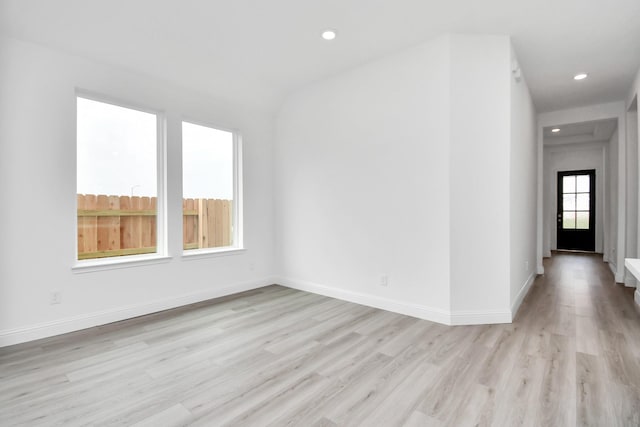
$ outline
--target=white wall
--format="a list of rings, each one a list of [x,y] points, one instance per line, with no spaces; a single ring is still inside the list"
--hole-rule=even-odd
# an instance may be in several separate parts
[[[397,302],[407,311],[417,304],[434,317],[449,307],[449,151],[449,52],[448,37],[443,37],[320,82],[298,92],[286,102],[278,117],[276,145],[276,175],[278,255],[283,283],[375,304]],[[388,275],[388,287],[380,286],[380,275]]]
[[[19,41],[0,39],[0,142],[0,196],[7,208],[0,211],[3,234],[0,263],[0,346],[104,323],[271,283],[276,271],[284,283],[448,323],[478,323],[510,320],[510,295],[522,286],[524,275],[511,272],[512,265],[521,264],[530,250],[520,239],[528,234],[525,215],[510,202],[510,182],[520,170],[534,167],[535,158],[525,161],[527,146],[530,109],[528,95],[510,85],[510,44],[507,36],[456,36],[445,36],[318,83],[300,91],[288,100],[277,119],[277,144],[272,144],[273,122],[269,113],[242,108],[150,78]],[[75,259],[75,92],[77,88],[164,112],[167,122],[167,200],[169,260],[164,263],[80,274],[71,273]],[[241,130],[244,144],[244,172],[245,252],[236,255],[187,260],[181,258],[181,161],[179,124],[183,118]],[[62,290],[62,305],[49,305],[50,291]],[[388,276],[388,287],[380,286],[381,275]],[[42,220],[41,206],[47,206],[46,222]]]
[[[511,112],[510,181],[510,283],[511,287],[510,304],[514,314],[524,297],[536,274],[536,239],[537,227],[536,222],[537,202],[537,163],[536,114],[526,81],[523,75],[519,81],[511,77]],[[513,49],[511,53],[512,69],[517,63],[517,58]]]
[[[511,86],[511,45],[507,36],[449,35],[362,66],[299,91],[288,100],[278,116],[275,159],[278,251],[282,284],[449,323],[476,323],[510,321],[512,303],[528,281],[535,259],[535,194],[523,196],[524,206],[510,202],[510,179],[522,177],[522,187],[534,192],[536,169],[533,107],[524,81],[516,89]],[[513,276],[517,283],[511,287],[512,245],[516,247],[513,264],[521,266]],[[379,286],[381,275],[389,275],[388,287]],[[517,235],[511,238],[512,226]],[[528,260],[529,272],[523,268]]]
[[[545,147],[545,176],[546,214],[545,223],[548,228],[546,233],[549,237],[547,250],[557,250],[557,229],[556,225],[557,205],[557,172],[562,171],[596,169],[596,183],[595,196],[596,200],[595,215],[595,252],[603,253],[603,219],[604,197],[603,184],[606,180],[603,168],[604,156],[604,143],[589,143],[587,144],[574,144],[555,147],[551,146]]]
[[[511,50],[509,37],[503,36],[486,36],[452,35],[451,40],[451,103],[450,179],[451,251],[451,312],[509,311],[510,249],[510,205],[509,196],[510,166]]]
[[[151,78],[80,59],[30,44],[7,39],[0,39],[0,183],[2,237],[0,244],[0,345],[31,339],[124,318],[269,283],[274,272],[272,182],[272,121],[268,114],[218,102],[214,99],[167,85]],[[75,261],[76,230],[75,133],[75,88],[98,93],[133,104],[165,111],[168,125],[168,194],[169,254],[173,257],[166,263],[82,274],[73,274],[71,268]],[[180,122],[182,117],[240,130],[243,136],[244,152],[245,252],[238,255],[188,260],[181,259],[181,171]],[[49,305],[49,295],[53,289],[62,291],[62,305]]]

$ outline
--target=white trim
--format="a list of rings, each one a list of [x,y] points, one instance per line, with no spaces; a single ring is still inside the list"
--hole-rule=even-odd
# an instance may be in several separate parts
[[[136,267],[137,266],[157,264],[170,262],[173,257],[167,256],[163,256],[155,254],[148,255],[136,255],[117,257],[113,257],[101,258],[93,260],[87,260],[79,261],[71,267],[72,272],[77,274],[116,269]]]
[[[234,246],[239,249],[244,248],[244,176],[243,172],[244,168],[243,149],[243,140],[242,135],[238,130],[233,133],[233,158],[234,162],[233,169],[234,176],[233,179],[234,203],[233,222]]]
[[[168,145],[167,116],[165,111],[148,107],[82,88],[75,87],[75,139],[76,157],[74,165],[76,170],[75,193],[78,189],[77,174],[78,157],[77,159],[78,137],[77,131],[78,125],[78,100],[82,99],[143,113],[154,115],[156,119],[156,251],[152,256],[156,260],[152,262],[146,254],[133,255],[125,257],[113,256],[105,258],[95,259],[79,260],[78,247],[75,247],[75,263],[71,268],[76,272],[85,272],[130,267],[138,264],[131,264],[129,260],[133,258],[139,258],[145,264],[160,262],[165,258],[169,258],[168,243],[167,196],[167,149]],[[75,215],[75,230],[78,226],[78,217]],[[102,262],[108,258],[112,262]],[[123,266],[117,265],[121,263],[129,264]]]
[[[536,205],[536,250],[537,272],[539,274],[544,274],[543,259],[546,252],[544,245],[544,233],[545,229],[544,224],[544,220],[545,214],[544,207],[544,139],[542,129],[539,123],[539,119],[537,119],[537,124],[536,128],[537,136],[537,163],[536,167],[537,177],[536,189],[537,193]]]
[[[501,323],[510,323],[512,316],[510,311],[461,311],[453,312],[439,308],[415,304],[409,302],[394,300],[378,296],[345,290],[334,287],[302,280],[279,277],[276,283],[287,287],[330,297],[414,317],[447,325],[467,325]]]
[[[616,274],[616,283],[624,283],[624,262],[626,253],[626,243],[627,239],[626,232],[626,216],[627,212],[626,204],[627,176],[626,159],[627,155],[626,132],[626,111],[623,110],[618,116],[618,162],[617,166],[618,172],[618,209],[617,254],[616,265],[622,266],[618,270],[618,274]]]
[[[640,305],[640,289],[636,289],[635,293],[634,294],[634,298],[635,302],[639,307]]]
[[[283,286],[355,303],[385,310],[418,318],[445,324],[450,324],[450,315],[449,311],[437,308],[414,304],[407,302],[389,299],[383,297],[345,290],[329,286],[301,280],[280,277],[276,282]]]
[[[271,277],[265,279],[235,284],[219,288],[214,288],[175,297],[166,298],[144,303],[96,312],[38,324],[25,327],[0,331],[0,347],[12,345],[80,330],[136,317],[207,300],[267,286],[275,283]]]
[[[159,255],[169,255],[169,250],[168,243],[169,237],[168,214],[168,144],[168,118],[165,112],[160,112],[156,115],[157,119],[157,186],[156,209],[156,250]]]
[[[217,256],[221,251],[230,252],[244,249],[243,198],[243,145],[242,135],[239,129],[220,126],[209,122],[182,117],[180,123],[180,137],[183,144],[184,130],[184,123],[192,125],[229,133],[232,135],[232,177],[233,175],[232,186],[233,195],[232,204],[232,229],[233,233],[232,240],[233,246],[224,249],[208,248],[199,250],[193,254],[202,255],[208,253]],[[183,250],[183,256],[188,256],[193,250]],[[181,179],[184,180],[184,171],[183,169]],[[183,154],[183,148],[181,148],[181,154]]]
[[[227,247],[222,248],[214,248],[194,249],[185,251],[183,250],[182,256],[182,260],[190,260],[197,259],[210,258],[231,255],[237,255],[242,254],[247,251],[245,248]]]
[[[602,242],[603,262],[609,262],[610,244],[610,227],[608,215],[608,211],[609,207],[607,201],[609,196],[607,176],[610,172],[608,169],[609,162],[608,161],[609,157],[608,152],[609,143],[608,142],[602,146],[602,176],[600,180],[602,187],[602,195],[601,199],[602,207]]]
[[[512,313],[508,310],[492,310],[490,311],[461,311],[451,312],[449,325],[474,325],[497,324],[512,323]]]
[[[511,312],[512,316],[511,321],[515,317],[524,299],[528,293],[536,278],[536,274],[532,273],[521,288],[512,304],[511,308]]]

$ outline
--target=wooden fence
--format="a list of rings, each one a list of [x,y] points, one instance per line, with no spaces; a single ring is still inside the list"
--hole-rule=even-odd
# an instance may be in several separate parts
[[[77,237],[78,249],[78,259],[89,259],[156,252],[156,205],[156,198],[142,197],[95,195],[86,195],[78,194],[77,199],[78,231]],[[183,249],[191,249],[230,246],[232,242],[232,201],[215,199],[183,199]]]
[[[184,249],[208,248],[230,246],[233,244],[232,239],[233,235],[232,230],[232,208],[233,204],[231,200],[215,199],[183,199],[183,245]]]

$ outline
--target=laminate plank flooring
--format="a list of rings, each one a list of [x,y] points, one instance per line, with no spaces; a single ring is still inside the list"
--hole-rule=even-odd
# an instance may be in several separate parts
[[[632,290],[615,284],[608,267],[598,255],[557,253],[545,262],[546,274],[536,279],[513,324],[451,327],[282,287],[273,286],[82,331],[0,349],[0,426],[96,425],[173,426],[475,426],[640,426],[640,311],[634,303]]]

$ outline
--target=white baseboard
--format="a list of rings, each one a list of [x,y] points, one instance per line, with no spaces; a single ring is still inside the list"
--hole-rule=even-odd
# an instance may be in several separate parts
[[[636,288],[638,283],[634,276],[633,276],[629,274],[625,274],[624,282],[624,286],[627,287],[632,288]]]
[[[452,312],[448,310],[405,302],[367,294],[345,290],[329,286],[301,280],[280,277],[275,283],[288,287],[359,304],[381,309],[447,325],[467,325],[501,323],[511,323],[511,311],[485,311],[481,312],[469,311],[460,311]]]
[[[450,324],[450,317],[449,312],[438,308],[429,307],[385,298],[341,289],[301,280],[285,278],[280,277],[275,283],[288,287],[359,304],[390,311],[418,318],[445,324]]]
[[[512,304],[511,308],[511,312],[512,316],[511,321],[515,316],[519,308],[534,282],[537,275],[532,273],[521,288]]]
[[[615,264],[610,261],[608,264],[609,268],[613,274],[615,277],[617,273],[617,268]]]
[[[0,331],[0,347],[12,345],[80,330],[157,312],[207,300],[267,286],[274,283],[273,278],[267,278],[262,280],[240,283],[219,288],[205,290],[180,296],[169,298],[97,312],[84,314],[72,317],[9,330]]]
[[[509,310],[502,311],[496,310],[494,311],[452,311],[450,314],[450,320],[449,325],[473,325],[496,324],[512,323],[512,314]]]
[[[640,305],[640,289],[636,289],[635,293],[634,294],[634,298],[635,302],[639,307]]]
[[[536,274],[537,273],[539,275],[543,275],[545,271],[543,265],[541,265],[537,266]]]

